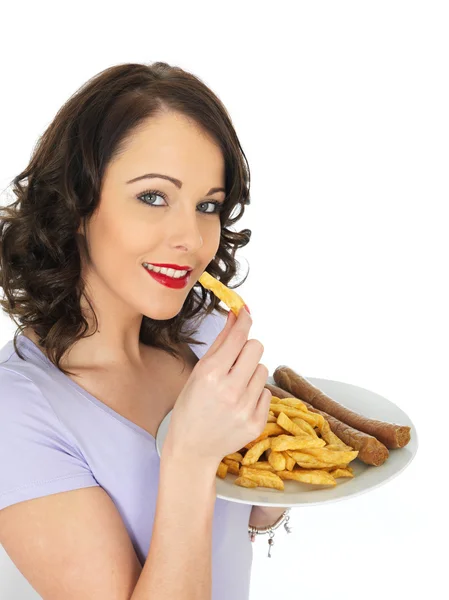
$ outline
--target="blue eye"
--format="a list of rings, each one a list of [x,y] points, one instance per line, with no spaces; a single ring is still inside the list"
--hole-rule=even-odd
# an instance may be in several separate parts
[[[142,199],[146,196],[159,196],[163,198],[165,200],[167,200],[167,197],[165,193],[155,190],[148,190],[137,196],[137,199],[144,203],[145,204],[152,206],[162,206],[160,205],[156,205],[152,202]]]
[[[160,207],[165,205],[161,204],[154,204],[154,202],[145,200],[145,196],[151,196],[156,197],[158,196],[162,198],[167,202],[167,195],[159,190],[148,190],[135,197],[141,202],[149,206],[156,207]],[[198,206],[205,205],[209,204],[214,206],[214,210],[210,211],[199,211],[205,214],[218,214],[223,211],[225,202],[215,201],[201,202]]]

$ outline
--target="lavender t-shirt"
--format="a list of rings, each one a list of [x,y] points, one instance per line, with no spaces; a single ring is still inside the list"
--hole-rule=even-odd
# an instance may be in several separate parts
[[[120,513],[141,564],[145,562],[151,541],[158,491],[160,462],[154,437],[145,430],[121,415],[93,396],[56,368],[35,344],[23,334],[17,337],[18,346],[26,361],[20,359],[14,349],[12,339],[0,350],[0,509],[30,499],[81,488],[100,486],[108,493]],[[250,579],[253,553],[247,530],[252,505],[231,502],[218,498],[215,502],[212,538],[212,600],[248,600]],[[200,322],[194,339],[207,342],[204,346],[189,346],[200,359],[225,325],[225,318],[215,310]]]

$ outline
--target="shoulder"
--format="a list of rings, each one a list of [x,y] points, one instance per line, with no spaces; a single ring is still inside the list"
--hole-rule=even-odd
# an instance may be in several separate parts
[[[0,364],[0,411],[5,410],[6,406],[12,409],[17,409],[21,401],[32,399],[36,400],[42,395],[37,385],[26,375],[14,367]]]
[[[0,365],[0,447],[8,440],[20,449],[20,441],[26,437],[28,442],[34,441],[41,444],[45,438],[59,439],[66,436],[66,432],[47,397],[45,391],[39,384],[23,373],[17,370]]]
[[[0,508],[25,500],[75,488],[97,485],[79,449],[58,417],[40,386],[21,373],[0,365]],[[9,457],[2,461],[1,457]]]

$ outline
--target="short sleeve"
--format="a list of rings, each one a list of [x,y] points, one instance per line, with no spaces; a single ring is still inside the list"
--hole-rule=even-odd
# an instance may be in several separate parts
[[[60,421],[43,393],[35,383],[25,376],[5,367],[0,367],[0,510],[8,506],[22,501],[71,490],[99,485],[76,444]]]

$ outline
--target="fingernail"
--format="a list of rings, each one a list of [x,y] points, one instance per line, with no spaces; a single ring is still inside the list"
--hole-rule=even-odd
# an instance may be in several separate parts
[[[249,314],[251,314],[250,311],[249,307],[245,304],[244,306],[246,310],[247,310]]]

